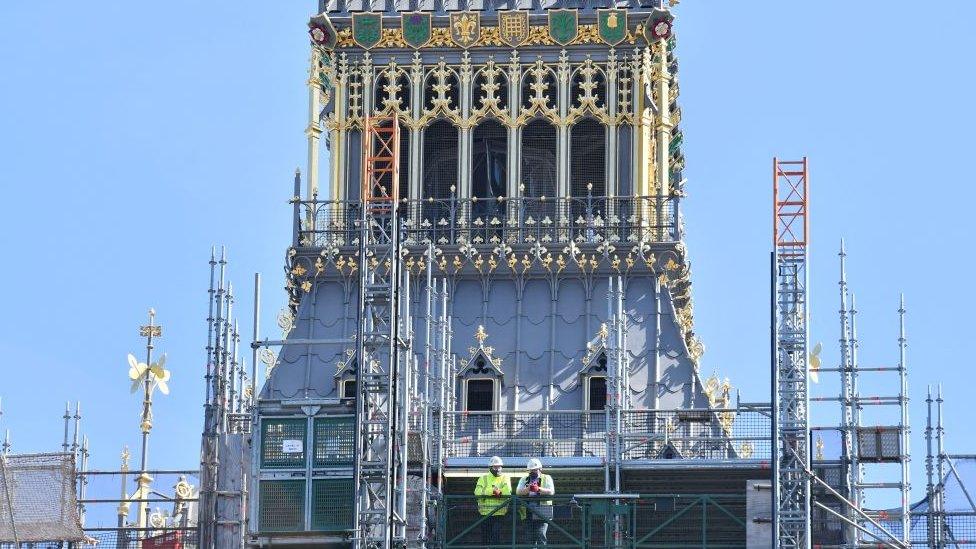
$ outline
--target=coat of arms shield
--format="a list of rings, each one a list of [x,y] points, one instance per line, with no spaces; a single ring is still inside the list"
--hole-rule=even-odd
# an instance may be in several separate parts
[[[450,31],[451,38],[457,45],[463,48],[467,48],[475,44],[479,40],[481,35],[480,16],[479,12],[452,12],[449,17]]]
[[[524,11],[513,10],[509,11],[500,11],[498,14],[498,22],[499,38],[503,43],[512,47],[517,47],[527,40],[529,34],[528,13]]]
[[[313,18],[309,22],[309,34],[311,39],[314,44],[321,46],[327,49],[333,49],[337,43],[337,34],[334,27],[329,19],[324,14]]]
[[[574,9],[552,9],[548,11],[549,35],[557,44],[565,46],[575,40],[578,34],[578,12]]]
[[[431,40],[432,34],[432,21],[430,13],[416,12],[405,12],[401,14],[401,31],[405,43],[414,48],[420,48],[424,46]]]
[[[609,45],[614,46],[620,43],[626,38],[627,32],[627,11],[620,9],[598,9],[598,33],[601,39]]]
[[[352,15],[352,36],[355,43],[365,49],[371,48],[375,46],[380,42],[382,35],[382,16],[378,13],[367,13],[356,13]]]

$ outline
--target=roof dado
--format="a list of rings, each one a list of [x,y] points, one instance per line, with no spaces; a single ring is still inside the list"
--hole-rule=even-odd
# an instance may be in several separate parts
[[[319,11],[332,16],[367,11],[391,13],[416,11],[431,12],[436,15],[442,15],[456,11],[474,11],[493,12],[503,10],[526,10],[531,12],[542,13],[550,9],[577,9],[584,13],[603,8],[617,8],[643,12],[656,7],[663,7],[664,0],[319,0]]]

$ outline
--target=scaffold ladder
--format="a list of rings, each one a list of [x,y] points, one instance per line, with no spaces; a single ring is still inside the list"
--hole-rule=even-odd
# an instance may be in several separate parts
[[[361,201],[359,256],[360,263],[359,296],[360,321],[357,335],[358,359],[356,378],[358,399],[356,417],[357,433],[354,475],[357,529],[353,545],[358,548],[383,549],[400,546],[405,542],[405,487],[398,483],[406,466],[406,408],[405,377],[400,370],[406,367],[405,354],[406,343],[401,337],[401,290],[406,286],[400,278],[399,231],[397,211],[398,193],[399,124],[395,117],[372,117],[365,120],[363,134],[363,159],[364,173]]]
[[[774,249],[772,259],[772,299],[773,355],[772,359],[774,431],[773,436],[774,517],[773,542],[776,548],[810,548],[810,482],[807,474],[810,464],[810,432],[808,412],[809,402],[807,375],[808,353],[808,319],[807,270],[809,235],[808,200],[808,168],[806,158],[799,161],[783,161],[773,158],[774,218]]]

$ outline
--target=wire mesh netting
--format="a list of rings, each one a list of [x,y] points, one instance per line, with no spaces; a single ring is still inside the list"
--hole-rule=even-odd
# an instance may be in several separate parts
[[[128,528],[120,529],[98,529],[86,530],[90,543],[99,549],[197,549],[199,546],[198,529],[192,528],[173,528],[151,529]]]
[[[350,530],[353,525],[353,501],[354,495],[353,478],[336,478],[334,479],[317,479],[312,481],[312,498],[313,502],[312,515],[312,530],[333,532]]]
[[[607,416],[605,412],[550,411],[546,412],[449,412],[444,415],[444,457],[478,457],[494,455],[510,456],[605,457],[607,448]],[[769,416],[758,410],[709,409],[674,411],[625,410],[621,414],[621,435],[625,442],[625,459],[769,459]]]
[[[352,466],[354,457],[355,433],[355,417],[326,417],[316,419],[314,425],[314,467]]]
[[[0,542],[80,541],[84,539],[78,512],[73,457],[69,454],[33,454],[0,456]]]
[[[259,502],[260,514],[258,521],[260,530],[264,532],[279,532],[300,531],[304,530],[305,500],[305,480],[266,480],[260,482],[259,495]]]
[[[443,501],[441,539],[445,548],[460,547],[468,549],[495,547],[523,548],[538,546],[540,526],[545,526],[545,546],[582,548],[619,547],[643,548],[660,547],[676,548],[681,547],[745,547],[745,496],[687,495],[641,495],[635,498],[615,499],[575,496],[553,496],[551,500],[535,503],[519,497],[499,501],[494,509],[497,516],[492,516],[473,496],[446,496]]]
[[[305,418],[295,419],[262,419],[261,462],[263,467],[276,468],[284,468],[305,467],[305,445],[307,425]]]

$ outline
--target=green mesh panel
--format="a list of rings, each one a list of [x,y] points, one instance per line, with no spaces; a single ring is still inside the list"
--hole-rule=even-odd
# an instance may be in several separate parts
[[[302,418],[294,419],[263,419],[262,424],[262,438],[261,443],[262,467],[269,468],[305,468],[306,430],[306,420]],[[301,441],[301,452],[284,452],[286,441],[296,441]]]
[[[312,490],[312,529],[318,531],[335,531],[348,530],[353,527],[353,491],[353,479],[343,478],[345,479],[321,479],[313,481]]]
[[[349,466],[353,464],[355,437],[355,417],[326,417],[316,419],[314,426],[314,467]]]
[[[260,482],[259,521],[259,529],[264,532],[281,532],[304,531],[305,495],[305,480],[269,480]]]

